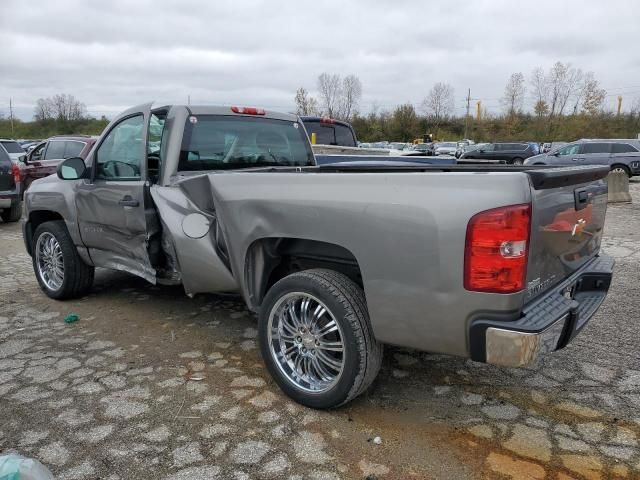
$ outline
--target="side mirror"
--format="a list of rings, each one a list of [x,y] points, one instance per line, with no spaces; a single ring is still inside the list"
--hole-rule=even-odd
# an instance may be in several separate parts
[[[67,159],[60,163],[57,168],[57,174],[60,179],[67,180],[74,180],[84,178],[87,169],[83,159],[79,157],[74,157]]]
[[[18,159],[19,162],[24,163],[26,164],[27,156],[28,155],[21,155]]]
[[[478,152],[481,153],[485,153],[485,150],[483,149],[479,149]]]
[[[559,151],[554,151],[556,152],[553,152],[550,154],[556,157],[560,156],[560,155]]]

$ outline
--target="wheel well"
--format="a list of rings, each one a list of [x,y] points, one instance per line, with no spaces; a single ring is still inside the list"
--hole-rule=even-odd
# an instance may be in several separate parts
[[[611,165],[611,170],[612,170],[616,168],[623,168],[626,172],[630,172],[630,170],[628,166],[624,164],[620,163],[616,163]]]
[[[25,241],[28,252],[31,256],[33,240],[33,236],[38,226],[47,221],[59,220],[63,220],[62,216],[56,212],[44,210],[30,211],[28,222],[26,225],[26,232]]]
[[[249,295],[250,306],[258,307],[271,286],[284,277],[292,273],[313,268],[325,268],[337,271],[346,275],[361,287],[363,286],[361,271],[355,256],[347,249],[335,244],[313,240],[292,238],[266,238],[255,241],[248,249],[245,264],[245,277]]]

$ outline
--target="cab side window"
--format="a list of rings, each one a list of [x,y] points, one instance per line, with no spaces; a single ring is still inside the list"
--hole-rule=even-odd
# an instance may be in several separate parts
[[[561,148],[557,151],[559,156],[573,155],[578,154],[578,153],[580,149],[580,144],[571,144],[573,145],[568,145]]]
[[[112,128],[96,152],[96,178],[108,180],[140,180],[146,142],[143,137],[144,125],[144,115],[137,115],[125,119]]]
[[[83,149],[84,149],[85,143],[77,141],[67,141],[65,147],[64,158],[66,159],[74,157],[79,157]]]
[[[612,146],[612,151],[614,154],[623,153],[634,153],[639,151],[631,145],[630,144],[620,143],[614,143]]]
[[[596,154],[609,153],[610,149],[610,143],[598,143],[592,142],[594,143],[587,143],[583,144],[581,152],[583,154]]]
[[[29,155],[29,161],[38,161],[42,160],[42,156],[44,152],[44,150],[47,145],[47,143],[43,143],[34,148],[34,149]]]
[[[64,159],[65,141],[54,141],[49,142],[45,152],[44,160]]]

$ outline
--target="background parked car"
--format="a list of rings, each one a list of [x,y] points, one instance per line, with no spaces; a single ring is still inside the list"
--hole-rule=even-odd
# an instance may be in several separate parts
[[[629,177],[640,174],[640,140],[632,139],[582,139],[561,147],[548,153],[530,157],[525,163],[529,165],[609,165],[611,170],[625,172]]]
[[[503,161],[509,164],[518,165],[522,165],[524,160],[539,153],[539,146],[533,142],[515,142],[511,143],[491,143],[480,146],[478,148],[464,152],[459,159],[477,159],[498,160]]]
[[[21,156],[25,154],[25,150],[20,146],[20,144],[13,140],[5,139],[0,139],[0,146],[8,155],[13,162],[17,162]]]
[[[13,222],[20,219],[22,208],[21,200],[22,194],[21,170],[19,165],[13,162],[4,148],[0,148],[0,217],[5,222]]]
[[[303,116],[301,118],[310,140],[313,132],[316,134],[316,144],[323,145],[333,145],[351,147],[357,147],[358,144],[355,132],[349,123],[325,117]]]
[[[73,157],[80,157],[84,159],[90,151],[97,139],[98,138],[84,135],[71,135],[69,136],[58,136],[52,137],[36,146],[29,154],[24,155],[23,159],[25,164],[22,170],[24,189],[26,190],[34,180],[50,175],[55,173],[58,165],[62,160]]]
[[[457,148],[457,143],[453,142],[440,142],[433,145],[434,146],[435,155],[455,155]]]
[[[435,154],[434,144],[432,143],[420,143],[414,145],[413,150],[427,156],[431,156]]]

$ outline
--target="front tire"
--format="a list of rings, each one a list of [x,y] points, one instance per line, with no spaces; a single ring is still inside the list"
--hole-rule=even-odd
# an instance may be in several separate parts
[[[33,251],[32,258],[34,271],[39,284],[44,293],[51,298],[58,300],[76,298],[85,294],[92,287],[94,275],[94,268],[84,263],[79,255],[63,221],[56,220],[43,223],[37,227],[33,239]]]
[[[381,365],[383,350],[382,344],[375,340],[369,320],[364,293],[361,288],[346,276],[333,270],[314,269],[294,273],[278,281],[268,292],[261,308],[259,320],[259,339],[262,355],[269,372],[282,390],[295,401],[308,407],[322,409],[336,407],[348,402],[366,390],[376,377]]]
[[[523,165],[524,161],[522,158],[514,158],[512,162],[513,165],[519,166]]]
[[[0,217],[5,223],[14,222],[20,220],[22,212],[22,201],[14,204],[8,209],[0,212]]]

